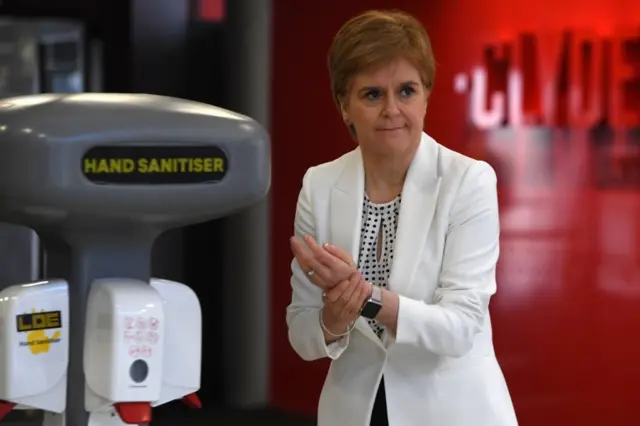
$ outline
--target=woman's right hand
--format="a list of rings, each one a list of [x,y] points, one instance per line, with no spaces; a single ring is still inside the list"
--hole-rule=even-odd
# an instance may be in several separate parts
[[[348,280],[341,281],[340,283],[326,292],[323,296],[324,307],[322,313],[322,320],[325,327],[332,333],[337,335],[345,333],[349,328],[351,324],[359,318],[361,310],[366,300],[370,297],[372,289],[370,284],[366,282],[364,278],[359,272],[354,272]],[[333,336],[324,330],[323,331],[327,342],[338,340],[339,336]]]

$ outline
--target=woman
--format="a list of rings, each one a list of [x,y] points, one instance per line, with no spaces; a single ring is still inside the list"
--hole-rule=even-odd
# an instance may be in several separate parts
[[[304,176],[295,218],[295,234],[292,238],[292,301],[286,313],[291,345],[302,358],[309,361],[325,357],[333,360],[319,401],[318,426],[355,426],[378,425],[405,426],[517,426],[517,422],[507,387],[493,350],[488,304],[496,290],[495,269],[497,258],[499,229],[495,171],[488,165],[442,147],[422,130],[436,68],[427,32],[415,19],[401,12],[370,11],[349,20],[337,34],[329,52],[329,68],[333,94],[343,120],[359,147],[336,160],[309,169]]]

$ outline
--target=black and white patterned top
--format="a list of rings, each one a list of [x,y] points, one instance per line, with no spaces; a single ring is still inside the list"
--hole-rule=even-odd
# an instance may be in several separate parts
[[[358,269],[367,281],[375,285],[385,288],[387,287],[394,255],[394,248],[401,201],[401,194],[390,202],[382,204],[374,204],[365,193],[363,208],[363,212],[358,263]],[[370,318],[369,323],[378,336],[382,337],[385,328],[375,320]],[[379,251],[379,241],[382,245]]]

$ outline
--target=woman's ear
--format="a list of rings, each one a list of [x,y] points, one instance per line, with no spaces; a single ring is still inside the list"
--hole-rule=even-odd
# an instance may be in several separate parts
[[[351,121],[349,117],[348,108],[348,103],[346,103],[344,98],[340,97],[338,100],[343,121],[348,128],[349,132],[353,139],[357,141],[357,134],[355,126]]]
[[[431,90],[430,89],[426,89],[425,95],[425,99],[424,112],[426,114],[428,107],[431,94]]]
[[[347,124],[349,123],[349,118],[348,109],[344,101],[341,99],[339,102],[340,107],[340,111],[342,116],[343,121]]]
[[[346,123],[348,127],[350,133],[354,140],[358,140],[357,136],[357,132],[354,124],[352,123]]]

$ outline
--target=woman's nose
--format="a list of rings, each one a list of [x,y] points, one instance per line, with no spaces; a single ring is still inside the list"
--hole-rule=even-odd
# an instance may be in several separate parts
[[[384,112],[388,115],[394,115],[399,113],[398,102],[398,101],[394,95],[390,95],[392,96],[388,96],[385,98],[384,107]]]

